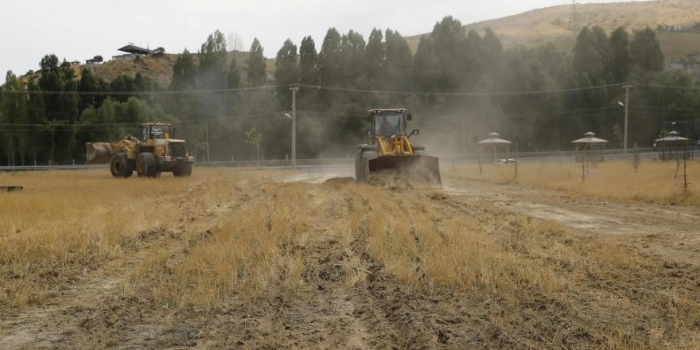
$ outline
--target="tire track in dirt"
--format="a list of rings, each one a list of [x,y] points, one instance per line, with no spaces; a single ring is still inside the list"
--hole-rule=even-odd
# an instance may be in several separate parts
[[[300,327],[302,332],[287,325],[291,334],[322,334],[321,342],[311,338],[303,339],[302,343],[294,343],[295,346],[302,344],[300,348],[310,347],[329,348],[360,349],[386,348],[394,344],[397,338],[392,328],[386,323],[372,299],[361,284],[353,285],[352,278],[359,273],[371,277],[373,272],[353,265],[358,259],[353,242],[348,245],[341,242],[340,231],[345,228],[334,218],[349,215],[345,200],[337,192],[328,197],[328,186],[311,185],[308,190],[316,193],[317,198],[324,198],[316,203],[316,212],[325,213],[316,224],[316,237],[304,248],[303,259],[305,268],[302,274],[305,283],[308,287],[303,294],[303,298],[314,302],[297,305],[293,314],[301,314],[300,308],[311,314],[305,314],[311,321]],[[282,320],[295,320],[288,313]],[[319,183],[318,178],[313,176],[314,183]]]
[[[480,181],[454,181],[443,192],[461,200],[476,198],[493,203],[500,207],[513,212],[543,219],[556,221],[573,228],[583,234],[593,234],[614,239],[622,239],[666,260],[687,264],[700,265],[700,229],[697,224],[700,219],[700,211],[697,207],[635,201],[624,201],[602,200],[581,196],[576,196],[560,191],[504,184],[496,185]]]
[[[208,239],[208,231],[229,213],[243,206],[277,200],[274,193],[265,192],[266,180],[234,191],[231,200],[214,203],[199,200],[193,194],[211,184],[194,184],[184,193],[159,200],[176,201],[184,216],[172,231],[147,232],[127,245],[128,255],[86,273],[86,277],[55,298],[55,304],[20,310],[14,315],[0,318],[0,328],[14,335],[13,348],[26,349],[44,348],[61,349],[109,347],[119,349],[148,348],[281,348],[296,349],[319,348],[369,349],[378,348],[417,349],[460,349],[566,347],[595,344],[596,311],[570,308],[570,296],[522,295],[522,310],[512,310],[501,299],[446,290],[423,290],[400,283],[368,250],[367,233],[359,232],[348,242],[342,231],[353,205],[343,188],[350,181],[336,180],[332,187],[318,183],[328,181],[323,177],[312,177],[313,184],[304,185],[303,192],[311,194],[308,202],[315,213],[307,232],[310,238],[297,246],[285,247],[301,254],[303,284],[295,287],[275,285],[254,300],[242,295],[230,295],[223,306],[206,311],[193,307],[176,309],[154,302],[147,294],[123,293],[121,279],[157,248],[170,252],[168,263],[177,263],[178,255]],[[443,217],[453,215],[469,216],[486,221],[499,219],[496,212],[483,212],[474,201],[490,200],[499,187],[467,188],[460,193],[412,190],[407,193],[396,190],[396,196],[410,196],[417,201],[425,201],[432,211]],[[494,203],[507,211],[527,214],[526,210],[547,210],[542,207],[512,207],[502,203],[517,202],[553,207],[571,198],[552,198],[554,193],[546,192],[538,197],[527,191],[506,190]],[[593,301],[599,296],[626,296],[628,289],[637,291],[640,303],[650,305],[647,299],[655,296],[656,285],[638,286],[640,279],[630,278],[624,281],[595,281]],[[563,208],[573,212],[580,207],[591,209],[580,213],[587,216],[603,215],[590,204],[576,201],[577,205]],[[690,274],[689,270],[676,265],[669,265],[667,274]],[[665,286],[670,279],[664,275],[651,282]],[[580,294],[580,305],[587,305],[590,295]],[[577,228],[578,232],[600,234],[596,229]],[[628,237],[634,234],[619,233],[611,237]],[[616,320],[618,316],[605,314],[607,320]],[[183,239],[184,229],[193,234]],[[509,318],[512,311],[521,319]],[[631,214],[620,221],[632,220]]]

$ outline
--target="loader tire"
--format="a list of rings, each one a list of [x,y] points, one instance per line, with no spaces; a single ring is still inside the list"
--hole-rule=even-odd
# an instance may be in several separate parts
[[[132,166],[128,160],[126,153],[118,153],[111,157],[110,166],[110,170],[113,177],[123,178],[127,178],[131,176],[134,170]]]
[[[178,168],[174,171],[173,172],[174,177],[188,177],[191,175],[192,169],[192,165],[190,164],[186,164],[188,165],[183,165]]]
[[[145,152],[139,154],[136,161],[136,167],[137,173],[139,177],[150,177],[152,178],[158,176],[158,168],[156,158],[154,154],[149,152]]]
[[[364,173],[362,170],[362,152],[363,151],[359,150],[358,151],[355,158],[355,178],[357,183],[364,183],[365,181],[364,177]]]
[[[369,182],[371,173],[370,175],[369,161],[373,159],[377,158],[377,152],[373,151],[364,151],[361,155],[360,167],[359,167],[363,181],[361,182],[365,183]]]

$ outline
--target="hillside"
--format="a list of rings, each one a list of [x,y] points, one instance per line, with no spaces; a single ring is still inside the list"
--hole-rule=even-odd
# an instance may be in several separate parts
[[[173,75],[173,67],[179,54],[167,54],[161,57],[151,56],[143,57],[138,60],[110,61],[93,68],[96,75],[107,81],[111,81],[120,75],[125,74],[133,77],[136,73],[140,73],[145,76],[149,77],[163,87],[167,87],[171,82]],[[228,63],[232,59],[236,59],[242,75],[245,76],[245,72],[247,68],[245,61],[248,57],[248,53],[235,51],[228,54]],[[268,59],[266,63],[268,75],[271,79],[274,68],[274,59]],[[194,54],[195,63],[198,63],[198,55]],[[85,66],[81,66],[81,69]]]
[[[597,4],[576,4],[576,26],[579,30],[585,26],[600,26],[610,33],[619,26],[623,26],[630,32],[647,27],[655,28],[659,26],[680,26],[687,30],[700,21],[700,0],[669,0],[665,1]],[[560,50],[570,52],[575,42],[571,29],[573,5],[563,5],[535,10],[512,16],[465,25],[468,31],[473,29],[480,32],[489,27],[495,31],[506,48],[518,45],[535,46],[552,43]],[[659,32],[658,37],[667,62],[686,55],[700,52],[700,32],[672,32]],[[409,43],[413,49],[417,48],[419,36],[409,37]],[[454,14],[458,19],[460,14]]]
[[[647,26],[652,28],[681,26],[684,31],[662,31],[657,34],[667,62],[674,61],[683,56],[700,52],[700,32],[687,31],[700,21],[700,0],[668,0],[666,1],[596,4],[576,4],[576,27],[599,25],[609,33],[619,26],[623,26],[630,32]],[[571,4],[539,9],[512,16],[465,25],[468,31],[472,29],[481,32],[488,26],[495,31],[506,49],[517,45],[536,46],[551,43],[563,52],[570,52],[575,42],[571,29],[573,8]],[[161,57],[145,57],[140,60],[128,61],[110,61],[93,68],[96,75],[108,81],[112,80],[122,74],[133,76],[137,73],[147,76],[162,86],[168,86],[172,78],[172,68],[177,58],[177,54],[168,54]],[[244,75],[246,67],[245,60],[249,54],[245,52],[230,52],[229,59],[236,58]],[[274,58],[268,58],[267,63],[268,76],[271,80],[275,69]],[[417,48],[420,36],[407,37],[413,52]],[[75,67],[76,73],[80,73],[84,66]],[[454,14],[458,19],[460,14]]]
[[[136,60],[114,60],[105,62],[102,64],[90,66],[85,65],[73,66],[76,78],[79,78],[83,69],[90,68],[96,76],[110,82],[121,75],[127,75],[133,77],[138,73],[151,79],[163,87],[169,86],[173,76],[173,67],[178,58],[179,54],[166,54],[162,56],[143,56]],[[245,76],[247,65],[245,62],[248,56],[248,52],[239,52],[229,52],[227,66],[231,59],[236,59],[242,76]],[[266,68],[269,79],[272,79],[275,63],[274,59],[267,59],[266,64]],[[26,75],[22,77],[25,83],[30,79]],[[198,57],[195,52],[194,57],[195,63],[198,63]],[[33,73],[36,78],[38,78],[38,71]]]

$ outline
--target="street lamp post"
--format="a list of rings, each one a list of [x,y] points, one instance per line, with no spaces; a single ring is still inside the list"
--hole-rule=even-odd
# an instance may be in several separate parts
[[[295,101],[296,93],[299,89],[298,85],[290,88],[292,92],[292,113],[291,117],[292,123],[292,142],[291,149],[292,147],[291,155],[291,159],[292,169],[296,170],[296,112],[296,103]]]
[[[628,129],[629,95],[629,88],[633,87],[633,85],[623,85],[625,86],[621,86],[626,89],[625,111],[624,130],[624,139],[623,154],[626,159],[627,154],[628,140]]]

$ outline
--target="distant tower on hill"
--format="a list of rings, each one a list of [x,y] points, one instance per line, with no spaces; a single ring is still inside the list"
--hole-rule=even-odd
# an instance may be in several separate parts
[[[571,27],[572,33],[572,37],[575,38],[576,38],[577,33],[576,32],[576,14],[576,0],[572,0],[573,9],[572,16]]]

